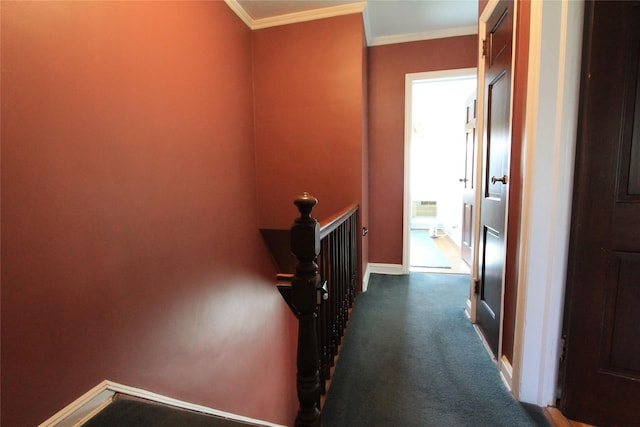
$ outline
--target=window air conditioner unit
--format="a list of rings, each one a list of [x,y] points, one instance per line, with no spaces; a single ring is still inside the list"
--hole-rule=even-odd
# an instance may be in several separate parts
[[[412,217],[437,217],[437,201],[413,201],[412,206]]]

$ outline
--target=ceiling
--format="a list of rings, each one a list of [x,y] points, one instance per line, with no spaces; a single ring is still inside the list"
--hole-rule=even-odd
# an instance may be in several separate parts
[[[353,13],[363,13],[367,42],[369,46],[472,34],[477,34],[478,10],[478,0],[379,0],[357,1],[333,0],[224,0],[250,28],[257,29]]]

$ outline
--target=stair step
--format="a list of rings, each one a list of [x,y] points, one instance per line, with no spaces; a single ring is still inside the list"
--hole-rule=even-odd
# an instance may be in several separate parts
[[[256,426],[257,424],[243,422],[173,407],[144,400],[120,396],[116,396],[115,400],[83,425],[83,427],[140,427],[144,426],[163,427],[179,427],[183,426],[196,427],[223,427]]]

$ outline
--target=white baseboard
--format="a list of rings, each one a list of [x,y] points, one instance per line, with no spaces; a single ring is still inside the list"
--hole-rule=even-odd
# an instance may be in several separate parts
[[[395,275],[399,275],[406,274],[404,267],[400,264],[394,264],[372,263],[368,263],[368,269],[370,273],[384,274]]]
[[[367,264],[367,266],[364,275],[363,274],[362,292],[366,292],[368,288],[369,278],[370,278],[371,270],[370,264]]]
[[[470,299],[467,299],[466,302],[465,306],[465,310],[464,310],[466,315],[469,320],[473,320],[471,318],[471,310],[472,308]]]
[[[492,351],[489,345],[484,336],[477,325],[473,323],[473,326],[481,340],[487,352],[491,358],[497,365],[500,376],[503,382],[510,392],[512,391],[513,381],[513,370],[511,365],[508,359],[503,355],[498,359],[494,356]]]
[[[493,361],[493,362],[497,364],[498,362],[495,357],[491,348],[483,334],[476,323],[473,324],[474,329],[481,340],[482,343],[487,353]]]
[[[112,401],[115,392],[108,388],[108,381],[105,380],[88,391],[66,407],[39,425],[39,427],[69,427],[81,425],[96,414]]]
[[[509,390],[510,391],[512,390],[513,376],[513,370],[511,365],[508,359],[503,355],[502,355],[498,364],[499,369],[501,377],[503,381]]]
[[[250,423],[261,426],[276,427],[286,427],[281,425],[238,415],[183,401],[141,389],[120,384],[105,380],[87,392],[43,423],[38,427],[79,427],[110,403],[116,393],[120,393],[179,408],[230,419],[232,420]]]

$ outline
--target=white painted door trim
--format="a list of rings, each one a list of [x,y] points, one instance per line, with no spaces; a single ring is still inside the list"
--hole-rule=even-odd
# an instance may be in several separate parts
[[[581,59],[584,0],[560,0],[551,2],[531,2],[529,67],[528,71],[525,139],[523,149],[523,172],[520,258],[512,392],[518,400],[543,406],[555,404],[558,370],[559,346],[564,301],[575,152]]]
[[[412,86],[415,81],[443,81],[477,76],[477,68],[464,68],[462,69],[455,69],[429,72],[409,73],[405,75],[405,121],[404,144],[404,182],[403,205],[403,241],[402,264],[401,268],[402,274],[408,274],[410,269],[409,250],[410,241],[409,240],[411,209],[410,179],[411,175],[410,164],[412,127]]]

